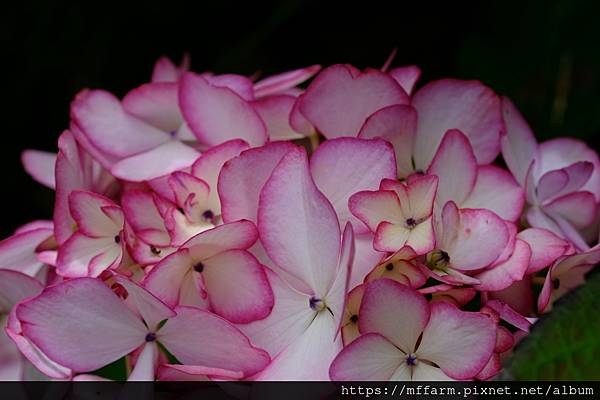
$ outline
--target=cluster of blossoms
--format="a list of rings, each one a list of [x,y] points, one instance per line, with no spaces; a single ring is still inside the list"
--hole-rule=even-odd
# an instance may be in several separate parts
[[[243,75],[195,73],[162,57],[155,65],[151,81],[131,90],[122,100],[103,90],[82,90],[71,103],[71,124],[58,140],[58,155],[29,149],[22,156],[24,167],[33,178],[56,191],[53,221],[32,221],[0,243],[0,379],[52,379],[101,380],[95,371],[121,359],[131,380],[486,380],[500,373],[502,362],[556,298],[583,282],[586,274],[600,259],[597,210],[600,199],[600,160],[595,152],[579,141],[562,137],[539,144],[515,106],[479,82],[448,79],[433,81],[413,91],[421,72],[416,66],[360,70],[350,65],[312,66],[253,81]]]

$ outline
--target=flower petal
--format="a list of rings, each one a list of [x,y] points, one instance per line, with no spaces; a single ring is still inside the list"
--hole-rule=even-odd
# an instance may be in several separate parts
[[[303,82],[309,79],[321,69],[321,65],[312,65],[312,66],[284,72],[279,74],[269,76],[259,81],[254,84],[254,93],[257,98],[283,92],[294,87]]]
[[[246,336],[234,326],[225,320],[206,311],[191,307],[176,307],[177,316],[168,320],[158,333],[158,339],[182,364],[199,365],[236,371],[241,371],[247,376],[262,370],[271,360],[266,352],[252,346]]]
[[[156,196],[149,192],[138,190],[127,190],[120,200],[128,222],[139,237],[146,243],[161,247],[169,246],[171,242],[163,217],[160,212],[161,200]]]
[[[329,140],[321,144],[313,154],[310,161],[310,169],[316,185],[333,205],[340,222],[340,226],[345,226],[346,222],[351,222],[357,232],[363,233],[367,231],[363,224],[351,215],[348,205],[348,201],[351,195],[362,190],[373,190],[377,189],[382,179],[396,177],[396,166],[392,145],[382,140],[376,139],[338,138]]]
[[[458,129],[467,136],[471,144],[475,156],[479,164],[486,164],[492,162],[496,157],[500,149],[500,137],[504,129],[500,106],[500,98],[490,89],[476,81],[466,81],[451,79],[443,79],[429,83],[415,93],[412,100],[412,105],[416,108],[418,115],[418,124],[414,152],[414,159],[416,168],[422,170],[427,169],[445,133],[451,129]]]
[[[129,113],[152,125],[165,132],[173,132],[177,131],[183,122],[183,118],[179,109],[178,98],[178,85],[174,82],[153,82],[144,84],[128,92],[122,101],[123,108]]]
[[[169,255],[161,260],[147,275],[144,281],[144,287],[161,300],[171,307],[174,307],[180,303],[180,293],[185,281],[193,278],[188,275],[193,265],[193,261],[187,249],[182,249]]]
[[[496,338],[496,326],[489,318],[480,313],[466,312],[461,311],[456,307],[445,302],[436,302],[431,305],[431,316],[423,334],[422,340],[417,351],[418,358],[436,363],[445,374],[455,379],[469,379],[477,375],[486,364],[495,346]]]
[[[377,333],[369,333],[360,337],[344,348],[335,359],[330,367],[330,376],[332,381],[384,381],[389,380],[393,376],[399,380],[410,380],[411,377],[409,368],[404,368],[402,374],[394,374],[405,364],[406,355],[393,344],[383,336]]]
[[[309,285],[316,295],[323,297],[327,293],[333,282],[337,271],[340,252],[340,242],[341,234],[337,216],[333,207],[326,198],[317,188],[310,174],[306,152],[302,148],[288,152],[280,162],[263,188],[260,196],[258,214],[258,227],[261,240],[269,257],[282,269]]]
[[[123,229],[124,217],[122,212],[118,206],[108,198],[91,192],[77,191],[73,191],[69,197],[69,205],[73,218],[77,224],[78,231],[87,236],[92,237],[107,237],[114,238]]]
[[[122,254],[122,250],[121,245],[116,243],[113,237],[101,238],[91,238],[77,232],[66,242],[61,246],[58,253],[56,271],[62,276],[71,278],[88,276],[95,277],[99,276],[105,269],[117,267],[121,260]]]
[[[569,243],[546,229],[534,228],[528,228],[518,233],[517,238],[526,242],[530,245],[531,251],[531,259],[526,274],[532,274],[548,266],[559,257],[564,254],[569,248]]]
[[[252,254],[244,250],[229,250],[216,255],[204,261],[205,269],[202,273],[211,306],[215,313],[234,323],[246,323],[265,318],[272,310],[274,301],[273,294],[262,265],[256,259]]]
[[[474,286],[475,289],[481,291],[495,291],[502,290],[508,287],[513,283],[522,279],[529,265],[531,254],[531,248],[525,241],[517,239],[513,253],[509,259],[482,272],[474,276],[479,280],[480,284]]]
[[[365,290],[359,314],[359,328],[362,334],[373,332],[378,333],[384,336],[405,353],[413,352],[418,339],[426,325],[430,317],[429,305],[424,296],[411,288],[389,279],[378,279],[368,284]]]
[[[344,136],[356,136],[367,117],[384,107],[395,104],[407,104],[409,100],[407,94],[395,80],[385,73],[375,70],[368,70],[355,76],[353,69],[349,66],[340,64],[329,67],[322,71],[309,86],[304,94],[299,97],[298,101],[299,111],[328,139]]]
[[[36,255],[36,250],[39,245],[52,236],[52,230],[45,228],[39,228],[16,234],[10,237],[0,241],[0,268],[19,271],[28,275],[33,276],[38,272],[42,265]]]
[[[125,111],[117,98],[108,92],[100,90],[92,90],[86,89],[79,93],[71,105],[71,117],[85,136],[96,148],[110,156],[125,157],[147,151],[168,141],[170,135],[129,114]]]
[[[54,174],[56,158],[56,154],[48,152],[36,150],[24,150],[21,155],[21,160],[25,170],[32,178],[43,185],[53,189],[55,188],[55,174]]]
[[[221,202],[223,221],[229,222],[241,219],[246,219],[256,222],[258,205],[260,192],[277,164],[286,153],[296,148],[293,144],[286,142],[272,142],[260,147],[244,151],[237,157],[231,159],[224,164],[218,179],[218,191]]]
[[[114,293],[99,280],[87,278],[69,280],[48,288],[40,295],[19,305],[16,314],[21,323],[24,334],[52,359],[65,366],[81,372],[93,371],[129,353],[143,343],[147,330],[143,324],[119,299]]]
[[[593,194],[589,192],[575,192],[560,197],[552,201],[551,203],[544,205],[544,210],[552,216],[559,216],[565,219],[576,227],[581,228],[591,224],[595,219],[597,211],[597,205]]]
[[[8,314],[14,305],[20,302],[21,300],[38,295],[43,289],[43,285],[36,279],[17,271],[4,269],[0,269],[0,314]]]
[[[305,137],[300,133],[296,132],[290,125],[289,117],[296,100],[294,96],[281,94],[268,96],[252,102],[253,106],[264,122],[266,126],[268,136],[272,141],[279,140],[288,140],[299,139]]]
[[[416,83],[420,77],[421,73],[420,68],[414,65],[407,66],[394,68],[388,71],[388,74],[392,76],[402,87],[406,92],[409,96],[412,92]]]
[[[371,231],[375,232],[380,223],[384,221],[391,223],[402,224],[406,219],[400,207],[400,202],[396,193],[389,190],[379,190],[377,191],[365,191],[356,193],[351,196],[348,202],[348,206],[353,214],[368,226]]]
[[[169,364],[164,364],[159,367],[157,374],[157,380],[162,381],[210,381],[212,377],[221,380],[229,380],[227,381],[242,379],[244,375],[242,372],[201,366],[191,365]]]
[[[182,249],[189,249],[191,256],[196,260],[205,260],[227,250],[236,249],[247,249],[253,245],[258,238],[258,233],[256,227],[251,221],[244,220],[224,224],[202,232],[193,237],[181,246]]]
[[[140,182],[149,180],[166,175],[176,171],[182,170],[191,166],[200,154],[191,147],[186,145],[179,141],[175,140],[171,140],[147,151],[125,158],[113,165],[111,172],[115,177],[132,182]]]
[[[200,76],[192,73],[185,73],[180,80],[179,95],[182,112],[187,123],[200,142],[207,145],[216,145],[232,139],[243,139],[252,146],[262,145],[266,142],[267,138],[265,125],[259,116],[249,103],[229,88],[214,86]]]
[[[463,133],[457,130],[449,130],[444,136],[427,172],[429,174],[437,175],[439,179],[436,201],[439,207],[443,206],[446,202],[451,200],[460,205],[467,198],[475,186],[477,178],[477,161],[474,154],[468,139]]]

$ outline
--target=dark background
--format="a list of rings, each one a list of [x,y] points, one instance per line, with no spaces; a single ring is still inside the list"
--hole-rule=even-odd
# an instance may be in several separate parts
[[[105,88],[120,96],[149,79],[154,61],[163,54],[179,60],[184,51],[190,51],[193,70],[253,74],[258,71],[267,74],[316,63],[326,65],[347,61],[359,67],[380,67],[395,46],[399,49],[394,65],[418,64],[423,70],[421,83],[446,76],[481,80],[499,93],[509,96],[523,112],[540,140],[566,135],[582,138],[598,149],[600,132],[600,2],[590,1],[403,2],[338,2],[283,0],[275,2],[196,1],[188,3],[175,1],[111,2],[48,0],[9,5],[0,12],[0,38],[2,42],[3,92],[6,105],[2,107],[3,137],[1,163],[3,178],[1,237],[7,236],[19,225],[33,219],[51,218],[53,192],[38,185],[23,172],[19,160],[21,151],[27,148],[55,151],[57,137],[68,124],[69,101],[83,87]]]

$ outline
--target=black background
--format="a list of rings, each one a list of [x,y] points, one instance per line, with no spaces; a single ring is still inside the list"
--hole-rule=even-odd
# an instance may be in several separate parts
[[[509,96],[524,113],[540,140],[565,135],[583,138],[598,150],[600,131],[600,31],[598,27],[599,1],[568,1],[388,2],[364,1],[360,3],[287,0],[274,2],[178,1],[123,2],[46,0],[6,5],[0,13],[0,37],[2,41],[3,92],[6,105],[2,108],[3,136],[1,164],[3,173],[2,218],[0,236],[7,236],[19,225],[33,219],[51,218],[53,192],[38,185],[23,172],[19,160],[21,151],[27,148],[55,150],[57,137],[68,124],[69,103],[78,90],[85,87],[104,88],[120,96],[149,79],[153,62],[164,53],[178,61],[184,51],[191,52],[193,70],[253,74],[258,71],[267,74],[316,63],[326,65],[347,61],[359,67],[380,67],[395,46],[399,49],[394,65],[418,64],[423,70],[421,83],[446,76],[481,80],[499,93]],[[560,98],[566,100],[564,112],[556,104]]]

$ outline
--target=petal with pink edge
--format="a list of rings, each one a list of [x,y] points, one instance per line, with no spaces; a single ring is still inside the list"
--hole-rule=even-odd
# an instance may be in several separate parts
[[[161,300],[171,307],[177,306],[180,300],[180,291],[184,285],[184,281],[191,279],[190,270],[194,264],[187,249],[182,249],[169,255],[160,261],[147,275],[144,281],[144,287]]]
[[[368,333],[358,338],[342,350],[330,366],[330,378],[334,381],[385,381],[390,380],[394,375],[397,380],[411,380],[410,370],[406,366],[406,354],[400,350],[392,343],[383,336],[377,333]]]
[[[477,178],[477,162],[469,141],[467,137],[461,132],[457,130],[449,130],[444,136],[427,172],[428,174],[432,174],[438,176],[439,180],[436,199],[438,206],[443,206],[446,202],[451,200],[459,204],[465,200],[474,188]]]
[[[77,224],[78,231],[87,236],[92,237],[114,237],[123,229],[124,217],[122,212],[118,206],[108,198],[91,192],[77,191],[73,191],[69,197],[69,205],[73,218]]]
[[[485,208],[491,210],[504,219],[510,221],[517,221],[521,215],[525,199],[523,190],[508,172],[498,167],[491,165],[487,165],[478,167],[477,177],[475,184],[471,192],[461,206],[465,208]]]
[[[36,248],[52,235],[52,229],[40,228],[16,234],[10,237],[0,241],[0,268],[14,270],[30,275],[35,275],[41,266],[41,264],[36,255]]]
[[[525,186],[525,181],[528,170],[531,164],[538,156],[538,146],[532,131],[521,114],[512,102],[504,96],[501,101],[502,105],[502,111],[506,129],[506,135],[502,137],[501,141],[502,155],[509,169],[521,186]]]
[[[340,242],[341,234],[337,216],[333,207],[324,195],[317,189],[309,170],[307,155],[304,149],[297,149],[286,154],[280,162],[263,188],[260,196],[258,214],[258,228],[261,240],[269,257],[281,268],[310,286],[317,296],[323,297],[328,291],[334,280],[337,270],[340,251]]]
[[[215,313],[234,323],[246,323],[264,318],[271,312],[274,302],[273,293],[262,266],[252,254],[244,250],[230,250],[218,254],[204,261],[204,269],[202,273],[211,306]]]
[[[529,274],[534,273],[548,266],[569,249],[569,243],[546,229],[534,228],[528,228],[518,233],[517,238],[526,242],[530,245],[531,251],[531,258],[527,272]]]
[[[414,65],[407,66],[394,68],[388,71],[388,74],[392,76],[403,88],[407,94],[411,94],[417,81],[420,78],[421,72],[420,68]]]
[[[467,136],[472,146],[474,154],[479,164],[486,164],[492,162],[500,151],[500,137],[504,130],[504,124],[502,120],[500,98],[489,88],[476,81],[466,81],[451,79],[443,79],[429,83],[414,94],[411,105],[416,108],[418,115],[418,125],[414,150],[415,165],[418,170],[426,170],[432,160],[444,134],[451,129],[458,129]]]
[[[412,153],[417,121],[417,115],[416,111],[412,106],[406,105],[392,105],[381,109],[369,116],[363,125],[358,135],[359,138],[369,138],[380,137],[390,142],[393,146],[396,159],[398,174],[401,178],[409,175],[413,172]]]
[[[43,293],[37,297],[20,304],[17,310],[17,316],[21,323],[23,332],[52,359],[67,367],[82,372],[92,371],[120,358],[132,351],[143,343],[147,331],[140,319],[127,308],[111,290],[98,280],[87,278],[80,278],[67,281],[45,289]]]
[[[389,279],[378,279],[368,284],[365,290],[359,314],[359,329],[362,334],[373,332],[378,333],[384,336],[405,353],[413,352],[418,339],[427,324],[430,317],[429,305],[424,296],[409,287]]]
[[[258,233],[256,227],[251,221],[244,220],[224,224],[200,233],[193,237],[181,246],[182,249],[188,249],[192,257],[197,260],[204,260],[214,256],[221,252],[233,249],[247,249],[253,245],[258,238]]]
[[[49,188],[54,189],[55,187],[55,174],[54,174],[56,158],[56,154],[48,152],[36,150],[24,150],[21,155],[21,161],[26,172],[36,181]]]
[[[531,248],[525,241],[517,239],[513,253],[509,259],[482,272],[474,276],[479,280],[481,284],[473,285],[475,289],[481,291],[497,291],[505,289],[517,281],[521,280],[528,268],[531,255]]]
[[[582,228],[592,223],[596,217],[597,209],[597,205],[593,194],[589,192],[576,192],[559,197],[551,202],[551,203],[544,205],[544,210],[552,216],[560,216],[575,226],[575,227]]]
[[[62,276],[71,278],[88,276],[97,277],[105,270],[111,268],[115,268],[120,263],[122,255],[122,250],[121,245],[116,243],[114,237],[98,238],[91,238],[77,232],[59,248],[57,260],[57,273]]]
[[[338,275],[335,280],[326,296],[325,301],[329,311],[333,316],[336,327],[336,332],[340,332],[344,312],[347,298],[347,294],[349,290],[349,282],[351,277],[355,254],[355,245],[354,234],[351,223],[347,223],[343,233]]]
[[[328,199],[334,207],[341,226],[345,226],[346,222],[351,222],[358,233],[363,233],[368,230],[349,212],[348,201],[351,195],[362,190],[373,190],[377,189],[382,179],[396,177],[396,167],[395,158],[392,146],[383,140],[376,139],[338,138],[329,140],[321,144],[313,154],[310,161],[310,169],[316,185],[319,189]]]
[[[241,219],[246,219],[256,222],[258,205],[260,192],[277,164],[286,153],[297,148],[293,144],[286,142],[273,142],[260,147],[244,151],[237,157],[231,159],[223,165],[218,181],[218,191],[221,202],[223,221],[229,222]]]
[[[147,342],[144,346],[136,361],[135,365],[127,380],[130,381],[155,381],[155,374],[159,361],[159,350],[157,344],[154,342]]]
[[[445,374],[455,379],[469,379],[477,375],[481,369],[485,366],[491,355],[495,346],[496,338],[496,326],[489,318],[480,313],[464,312],[445,302],[436,302],[431,305],[431,316],[423,334],[421,342],[417,351],[417,357],[437,364]]]
[[[168,320],[158,333],[157,338],[176,358],[184,364],[204,366],[244,372],[245,377],[263,369],[269,363],[270,358],[266,352],[252,346],[246,336],[234,326],[225,320],[206,311],[190,307],[176,307],[177,316]]]
[[[169,246],[171,241],[162,215],[159,208],[161,202],[159,198],[150,192],[139,190],[128,190],[122,196],[121,203],[128,222],[136,233],[141,239],[149,244],[155,245],[160,247]]]
[[[230,89],[225,87],[216,87],[200,76],[190,73],[185,73],[180,80],[179,94],[180,104],[185,120],[200,142],[207,145],[216,145],[232,139],[243,139],[251,145],[256,146],[264,144],[267,138],[265,125],[260,117],[247,101]]]
[[[183,118],[179,109],[178,100],[178,88],[176,82],[152,82],[143,85],[130,91],[122,100],[123,107],[127,112],[164,131],[169,133],[177,131],[183,122]]]
[[[396,81],[388,75],[380,71],[374,70],[368,70],[363,73],[356,75],[350,66],[340,64],[329,67],[322,71],[309,86],[306,91],[298,100],[299,111],[324,135],[329,139],[342,136],[356,136],[359,132],[367,117],[380,109],[393,104],[405,104],[409,102],[408,95]]]
[[[117,98],[108,92],[100,90],[92,90],[86,89],[79,93],[71,105],[71,117],[89,141],[102,152],[112,156],[125,157],[149,150],[169,140],[169,135],[155,127],[129,114],[125,111]]]
[[[395,192],[387,190],[380,190],[378,191],[364,191],[356,193],[349,198],[349,208],[352,213],[369,227],[374,233],[382,221],[399,224],[404,223],[405,217],[402,213],[399,200]]]
[[[43,289],[43,285],[36,279],[17,271],[12,270],[0,269],[0,314],[8,314],[14,305],[20,302],[21,300],[38,295]]]
[[[182,67],[177,67],[168,57],[164,56],[160,57],[155,63],[153,68],[151,80],[153,82],[176,82],[179,78],[181,71],[187,69],[189,62],[189,56],[185,53],[182,62]]]
[[[254,84],[254,93],[257,98],[269,95],[280,93],[292,88],[309,79],[313,76],[321,69],[321,65],[313,65],[308,67],[298,69],[270,76],[267,77],[259,81]]]
[[[149,180],[166,175],[190,167],[198,157],[200,153],[179,141],[171,140],[152,149],[123,159],[115,164],[111,169],[111,173],[116,177],[125,180],[135,182],[140,182]]]
[[[209,381],[213,378],[219,380],[238,380],[243,378],[244,374],[238,371],[232,371],[223,369],[192,365],[168,364],[164,364],[159,367],[157,373],[157,380],[162,381]]]
[[[268,136],[272,141],[279,140],[290,140],[299,139],[305,136],[296,131],[291,127],[289,119],[291,111],[295,103],[296,98],[290,95],[272,95],[252,102],[253,106],[264,122],[266,126]]]

